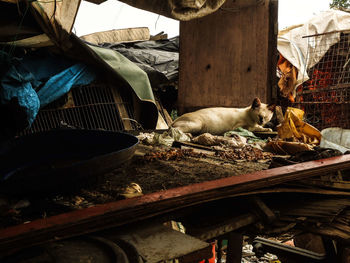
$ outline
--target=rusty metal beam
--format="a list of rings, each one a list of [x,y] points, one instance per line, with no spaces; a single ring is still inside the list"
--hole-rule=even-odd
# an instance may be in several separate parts
[[[48,241],[66,238],[126,224],[142,220],[164,214],[182,208],[198,204],[229,197],[244,192],[256,190],[265,187],[271,186],[290,181],[303,179],[337,170],[350,169],[350,155],[344,155],[327,159],[313,161],[266,170],[244,175],[233,175],[230,177],[186,186],[153,193],[142,196],[109,203],[71,212],[33,221],[29,223],[15,226],[0,230],[0,253],[5,253],[15,248],[19,249]]]

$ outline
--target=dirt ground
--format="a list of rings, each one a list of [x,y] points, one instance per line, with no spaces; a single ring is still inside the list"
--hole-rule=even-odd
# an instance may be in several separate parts
[[[145,194],[154,192],[201,182],[213,180],[226,177],[249,173],[269,168],[269,160],[254,161],[228,160],[218,157],[207,155],[205,156],[201,153],[190,153],[194,156],[182,155],[175,159],[164,160],[147,156],[147,154],[143,156],[136,154],[132,160],[118,169],[105,176],[104,182],[97,187],[96,192],[106,193],[100,201],[105,202],[104,197],[112,201],[117,196],[121,194],[130,183],[136,183],[142,188],[142,192]],[[89,189],[84,189],[81,193],[86,198],[90,200],[95,198],[97,196],[89,197]],[[138,150],[144,153],[152,149],[141,145]],[[161,149],[154,150],[161,152],[167,150]]]
[[[97,182],[92,185],[87,185],[83,187],[78,187],[75,191],[63,194],[57,194],[44,198],[33,198],[28,195],[28,199],[14,200],[4,200],[9,203],[10,209],[1,218],[0,227],[4,227],[53,215],[100,204],[119,200],[125,198],[124,194],[130,184],[135,183],[139,185],[143,194],[155,192],[216,179],[250,173],[261,170],[268,169],[270,162],[269,155],[261,159],[261,152],[258,152],[258,160],[250,161],[241,160],[237,159],[240,152],[225,156],[218,156],[209,152],[175,149],[153,147],[140,144],[137,149],[132,159],[125,163],[117,169],[106,175],[99,177]],[[244,152],[255,153],[255,149],[248,149]]]

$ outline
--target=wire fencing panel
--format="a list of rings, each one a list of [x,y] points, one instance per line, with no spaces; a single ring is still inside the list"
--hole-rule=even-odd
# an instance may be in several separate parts
[[[297,88],[296,106],[304,110],[307,122],[321,130],[328,127],[333,127],[350,128],[350,35],[344,32],[335,32],[315,35],[307,37],[309,46],[307,57],[307,63],[310,63],[311,58],[318,57],[325,53],[318,63],[308,69],[307,72],[299,72],[299,74],[307,74],[309,79]],[[319,39],[322,36],[325,40],[320,43]],[[329,49],[329,43],[334,43]]]
[[[118,94],[122,97],[119,101],[115,97],[116,91],[113,92],[113,87],[97,83],[94,83],[86,86],[76,87],[63,97],[40,110],[34,122],[30,128],[20,133],[22,135],[38,132],[45,131],[64,126],[71,126],[86,129],[100,129],[112,131],[117,131],[124,130],[125,126],[123,121],[123,117],[120,112],[122,106],[128,114],[127,118],[134,119],[133,112],[133,108],[131,104],[131,98],[129,98],[127,94]],[[139,127],[131,121],[132,129],[136,129]]]

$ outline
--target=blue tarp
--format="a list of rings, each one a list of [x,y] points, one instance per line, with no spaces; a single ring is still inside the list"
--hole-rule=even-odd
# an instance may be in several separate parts
[[[0,92],[0,99],[2,104],[7,104],[12,98],[17,98],[19,105],[25,109],[27,114],[28,126],[32,124],[40,108],[41,108],[61,97],[68,92],[73,86],[80,85],[85,85],[91,83],[96,77],[95,73],[85,65],[80,63],[75,63],[64,58],[47,54],[35,54],[21,58],[11,58],[6,54],[2,52],[0,59],[1,64],[7,63],[8,69],[6,73],[1,77],[0,82],[1,87]]]

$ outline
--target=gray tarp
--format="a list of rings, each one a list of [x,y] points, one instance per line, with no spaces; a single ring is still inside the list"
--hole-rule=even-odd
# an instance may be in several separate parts
[[[122,54],[146,72],[150,80],[152,87],[155,89],[162,85],[166,85],[175,81],[178,79],[179,53],[179,37],[173,37],[175,38],[155,41],[146,41],[133,43],[115,44],[104,43],[102,46],[115,50]]]

